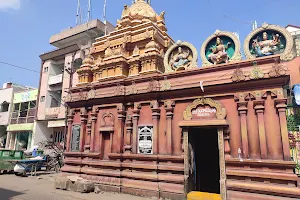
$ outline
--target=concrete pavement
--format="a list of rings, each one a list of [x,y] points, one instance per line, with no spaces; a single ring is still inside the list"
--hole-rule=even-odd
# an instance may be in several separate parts
[[[104,193],[98,194],[92,193],[88,194],[84,194],[67,191],[58,190],[54,189],[54,185],[55,175],[51,174],[47,174],[45,175],[40,175],[36,177],[18,177],[14,175],[0,175],[0,200],[151,200],[148,198],[137,197],[123,194]]]

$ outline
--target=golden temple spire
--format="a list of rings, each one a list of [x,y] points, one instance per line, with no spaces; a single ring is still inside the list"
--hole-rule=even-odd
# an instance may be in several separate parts
[[[142,23],[149,22],[149,21],[155,23],[162,31],[166,31],[167,30],[165,26],[165,17],[164,19],[165,12],[160,13],[159,16],[151,6],[151,0],[133,0],[131,6],[125,5],[121,16],[121,19],[117,21],[117,25],[116,30],[127,27],[132,26],[134,26]]]
[[[138,2],[142,2],[146,1],[150,6],[151,4],[151,0],[135,0],[131,1],[134,3]]]

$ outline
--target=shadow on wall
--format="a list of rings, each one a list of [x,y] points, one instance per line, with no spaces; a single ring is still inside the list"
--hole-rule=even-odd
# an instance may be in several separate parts
[[[11,200],[13,197],[18,196],[24,194],[22,193],[11,190],[8,190],[0,188],[0,199],[3,200]]]

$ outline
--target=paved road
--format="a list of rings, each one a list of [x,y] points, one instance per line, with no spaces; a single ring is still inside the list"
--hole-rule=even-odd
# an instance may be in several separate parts
[[[55,178],[54,175],[41,175],[37,177],[18,177],[14,175],[0,175],[0,200],[149,200],[151,199],[138,197],[122,194],[113,194],[109,193],[97,194],[93,193],[89,194],[82,194],[73,192],[57,190],[54,189],[53,182]]]

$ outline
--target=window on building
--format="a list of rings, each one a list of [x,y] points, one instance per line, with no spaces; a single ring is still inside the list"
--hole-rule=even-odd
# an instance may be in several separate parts
[[[138,129],[138,153],[141,154],[153,154],[153,126],[140,126]]]
[[[71,146],[71,151],[73,152],[77,152],[79,151],[80,135],[81,126],[79,125],[73,125],[72,130]]]
[[[29,102],[24,102],[22,103],[21,104],[21,105],[19,117],[27,117],[28,109]]]
[[[54,138],[53,139],[54,143],[61,143],[63,141],[64,137],[64,131],[60,130],[61,131],[54,131]]]
[[[75,71],[79,69],[82,64],[83,60],[81,58],[77,58],[74,62],[73,69]]]
[[[30,147],[31,137],[31,133],[27,131],[23,131],[25,132],[17,132],[16,139],[16,150],[26,150]]]
[[[44,67],[44,73],[47,73],[49,69],[48,67]]]
[[[8,104],[5,100],[1,105],[0,113],[1,112],[8,112],[9,108],[9,102]]]
[[[59,107],[59,103],[57,99],[53,98],[51,99],[51,103],[50,107],[53,108]]]
[[[36,108],[36,101],[31,101],[29,105],[29,108],[34,109],[32,108]]]
[[[20,103],[16,103],[18,104],[14,104],[14,112],[18,112],[20,108]]]
[[[45,102],[45,96],[41,96],[40,101],[41,102]]]

